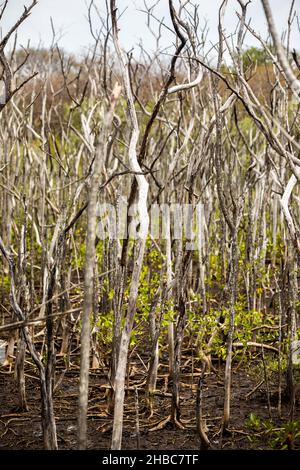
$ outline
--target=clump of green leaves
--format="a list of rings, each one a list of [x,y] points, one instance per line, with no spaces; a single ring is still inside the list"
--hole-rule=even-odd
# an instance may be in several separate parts
[[[258,439],[265,438],[269,447],[274,449],[283,450],[300,449],[300,420],[289,421],[280,426],[279,426],[271,420],[265,420],[254,413],[251,412],[245,423],[246,426],[251,432],[248,437],[252,442]]]

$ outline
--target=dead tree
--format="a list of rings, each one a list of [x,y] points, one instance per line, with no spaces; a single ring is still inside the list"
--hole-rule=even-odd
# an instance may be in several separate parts
[[[101,177],[103,170],[104,157],[107,152],[107,148],[109,140],[109,136],[114,115],[114,109],[120,93],[120,88],[117,82],[108,105],[108,110],[104,113],[101,132],[99,138],[99,143],[95,150],[89,185],[89,192],[87,214],[87,225],[86,248],[84,288],[84,300],[82,318],[81,345],[81,359],[80,378],[79,401],[79,416],[78,420],[79,434],[79,449],[86,449],[87,441],[87,416],[88,394],[88,381],[90,362],[90,315],[93,310],[94,300],[94,275],[95,253],[95,246],[97,222],[97,203]]]
[[[135,179],[138,186],[138,199],[137,204],[140,226],[136,250],[136,257],[134,261],[134,265],[128,302],[128,310],[120,341],[119,353],[114,384],[115,393],[114,420],[112,440],[111,448],[115,450],[121,449],[123,421],[124,387],[129,343],[135,315],[138,290],[139,279],[143,261],[146,239],[148,231],[149,219],[147,208],[148,182],[143,174],[137,158],[137,146],[139,135],[139,127],[135,109],[133,96],[130,83],[127,59],[125,53],[121,50],[118,39],[117,16],[116,0],[111,0],[110,6],[110,10],[112,22],[112,32],[115,48],[122,74],[122,79],[128,106],[128,112],[130,117],[131,129],[131,134],[128,152],[130,170],[136,174]]]

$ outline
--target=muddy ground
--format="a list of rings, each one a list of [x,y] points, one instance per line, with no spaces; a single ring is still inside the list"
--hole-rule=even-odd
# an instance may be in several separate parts
[[[223,401],[223,364],[217,364],[215,371],[206,376],[203,403],[209,438],[214,449],[271,449],[285,447],[300,448],[300,438],[288,431],[288,426],[290,406],[282,395],[281,418],[278,412],[278,386],[275,380],[268,382],[268,386],[264,383],[254,391],[261,380],[259,370],[261,366],[259,362],[250,370],[246,362],[235,365],[233,369],[232,396],[232,413],[230,427],[231,433],[221,438],[220,431]],[[199,439],[196,432],[195,407],[196,389],[200,371],[196,366],[191,374],[190,361],[188,356],[181,377],[181,406],[183,429],[174,428],[170,422],[161,429],[154,429],[161,425],[163,419],[168,417],[171,407],[171,389],[167,379],[167,364],[161,364],[157,383],[158,391],[155,397],[153,416],[150,418],[144,407],[143,386],[146,378],[141,360],[133,360],[131,364],[130,387],[127,391],[124,418],[123,449],[137,449],[136,414],[134,388],[138,386],[139,400],[140,449],[151,450],[199,450]],[[2,367],[0,371],[0,449],[11,449],[18,450],[43,448],[40,418],[40,401],[39,382],[33,365],[26,363],[26,384],[28,407],[28,412],[17,411],[18,393],[13,373]],[[59,449],[77,449],[77,423],[79,367],[74,360],[54,395],[55,411]],[[88,421],[88,449],[110,449],[112,417],[107,414],[107,391],[109,386],[106,373],[101,368],[91,372],[90,379]],[[297,403],[293,420],[298,427],[300,417],[299,404]],[[62,358],[57,361],[57,379],[64,368]]]

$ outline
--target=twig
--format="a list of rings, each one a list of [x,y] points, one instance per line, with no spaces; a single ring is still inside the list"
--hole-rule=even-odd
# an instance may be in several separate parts
[[[246,401],[248,398],[258,390],[265,381],[265,379],[262,380],[255,386],[253,390],[252,390],[247,394],[245,396]]]

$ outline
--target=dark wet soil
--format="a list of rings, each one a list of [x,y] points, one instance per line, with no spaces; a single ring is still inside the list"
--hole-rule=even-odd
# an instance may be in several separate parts
[[[263,383],[255,392],[251,393],[261,380],[259,373],[259,363],[251,372],[247,362],[234,366],[233,372],[230,434],[221,438],[220,431],[223,402],[223,365],[216,365],[216,372],[211,372],[205,379],[203,402],[203,407],[209,438],[214,449],[268,449],[285,447],[286,443],[293,448],[300,448],[299,438],[288,432],[288,426],[290,406],[282,396],[281,417],[278,412],[278,387],[276,380],[268,382],[268,387]],[[191,374],[191,364],[185,367],[181,376],[181,418],[184,429],[175,428],[168,422],[163,429],[152,430],[169,415],[171,407],[171,387],[167,380],[167,364],[160,365],[157,385],[158,391],[154,399],[154,410],[152,418],[145,411],[143,389],[145,381],[144,369],[141,361],[137,360],[131,364],[130,388],[126,395],[124,419],[123,449],[137,449],[135,386],[139,389],[139,400],[140,448],[150,450],[186,450],[199,450],[200,444],[196,429],[195,410],[196,390],[200,369],[195,368]],[[26,386],[29,412],[18,412],[18,392],[13,373],[4,368],[0,368],[0,449],[43,449],[40,419],[40,402],[39,381],[32,364],[26,363]],[[57,427],[59,449],[77,449],[77,423],[79,368],[75,360],[54,395],[55,413]],[[91,371],[90,380],[88,418],[88,449],[110,449],[112,418],[107,412],[107,393],[109,386],[104,368]],[[293,420],[298,426],[300,417],[299,405],[297,403]],[[63,362],[61,358],[57,364],[57,380],[63,369]],[[251,413],[253,421],[249,424]]]

